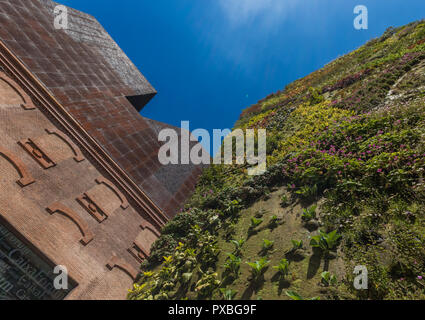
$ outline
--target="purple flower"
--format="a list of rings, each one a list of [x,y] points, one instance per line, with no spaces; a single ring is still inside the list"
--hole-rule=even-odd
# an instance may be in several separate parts
[[[418,276],[418,279],[421,280],[424,278],[422,276]]]

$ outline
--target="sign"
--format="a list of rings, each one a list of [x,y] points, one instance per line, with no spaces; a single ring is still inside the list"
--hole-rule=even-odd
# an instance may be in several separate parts
[[[0,300],[63,300],[76,286],[75,282],[70,282],[67,290],[56,290],[54,284],[54,280],[57,276],[54,272],[54,268],[41,257],[36,254],[4,226],[0,223]]]

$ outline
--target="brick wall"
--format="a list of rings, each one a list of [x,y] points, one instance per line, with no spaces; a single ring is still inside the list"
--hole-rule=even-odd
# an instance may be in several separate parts
[[[67,298],[72,299],[124,299],[138,271],[141,260],[148,254],[150,246],[158,236],[158,231],[148,221],[143,212],[137,211],[121,192],[108,179],[84,153],[38,109],[34,107],[20,87],[0,71],[0,96],[3,100],[0,106],[0,196],[0,216],[22,237],[40,252],[53,265],[63,265],[67,267],[70,277],[79,284]]]
[[[97,141],[109,154],[168,216],[172,218],[184,201],[193,191],[200,169],[190,166],[176,166],[166,169],[158,162],[157,155],[160,145],[157,140],[157,134],[148,120],[140,116],[135,107],[128,100],[125,96],[152,96],[156,92],[96,20],[89,15],[70,9],[70,31],[55,30],[53,24],[53,3],[49,0],[0,0],[0,39],[48,89],[51,93]],[[170,176],[179,188],[168,188]]]

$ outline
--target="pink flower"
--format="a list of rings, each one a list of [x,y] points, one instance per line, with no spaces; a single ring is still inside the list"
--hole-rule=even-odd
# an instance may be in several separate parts
[[[421,280],[424,278],[422,276],[418,276],[418,279]]]
[[[382,173],[383,170],[382,169],[378,169],[377,171],[378,173]]]

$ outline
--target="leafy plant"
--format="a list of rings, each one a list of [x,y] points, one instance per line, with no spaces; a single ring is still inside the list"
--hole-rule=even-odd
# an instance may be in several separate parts
[[[308,222],[314,219],[316,219],[316,213],[317,205],[314,205],[308,208],[304,209],[303,208],[302,219],[303,221]]]
[[[234,200],[227,203],[225,208],[223,211],[226,216],[235,216],[241,210],[242,206],[240,202],[240,200]]]
[[[198,292],[200,296],[204,297],[209,296],[213,293],[212,292],[222,283],[216,278],[218,277],[218,273],[212,271],[202,272],[202,269],[201,272],[202,276],[201,279],[196,283],[195,288],[195,292]]]
[[[241,258],[230,253],[227,253],[228,257],[224,265],[225,270],[236,276],[238,275],[241,262]]]
[[[320,300],[320,298],[318,297],[314,297],[309,299],[305,299],[300,295],[294,291],[286,291],[286,295],[292,299],[293,300]]]
[[[283,220],[276,215],[273,215],[270,219],[269,224],[268,222],[268,226],[270,229],[274,229],[277,228],[281,222]]]
[[[311,105],[315,105],[320,103],[324,101],[326,99],[319,93],[321,92],[317,89],[310,87],[309,89],[310,101],[309,101]]]
[[[266,270],[266,268],[270,262],[267,258],[263,257],[262,259],[253,263],[247,262],[247,264],[251,267],[252,279],[254,280],[258,280],[263,274]]]
[[[303,248],[303,241],[301,240],[297,241],[299,240],[291,240],[293,246],[291,251],[294,252]]]
[[[146,278],[151,278],[154,274],[154,272],[150,271],[146,271],[148,272],[143,272],[143,276]]]
[[[286,291],[286,295],[292,299],[293,300],[304,300],[304,298],[296,292],[294,291]]]
[[[234,252],[236,255],[240,255],[242,250],[243,245],[245,244],[245,240],[244,239],[240,239],[238,240],[232,240],[230,241],[234,246],[235,247]]]
[[[289,204],[289,200],[287,195],[285,194],[281,196],[280,201],[280,205],[283,207],[287,207]]]
[[[254,217],[253,218],[252,216],[251,221],[250,229],[254,229],[263,223],[263,219],[258,219]]]
[[[238,292],[234,290],[229,288],[221,288],[220,291],[224,299],[225,300],[229,301],[233,300],[237,293]]]
[[[300,195],[303,199],[311,199],[317,196],[317,193],[318,189],[317,185],[315,185],[311,187],[309,186],[302,186],[298,191],[297,189],[296,194]]]
[[[199,261],[200,265],[205,269],[214,264],[217,260],[220,250],[217,244],[217,239],[207,231],[195,227],[192,228],[193,234],[196,240],[197,255],[202,257],[202,260]]]
[[[171,256],[164,257],[166,256],[163,257],[164,261],[164,262],[166,265],[171,264],[171,263],[173,259],[173,257]]]
[[[273,266],[273,269],[277,270],[281,276],[285,276],[288,275],[289,271],[289,263],[287,259],[282,259],[279,264],[278,266]]]
[[[336,276],[331,274],[329,271],[325,271],[321,273],[321,281],[325,286],[336,285],[338,281],[337,280]]]
[[[280,220],[279,219],[277,215],[273,215],[270,220],[269,224],[278,224],[276,223]]]
[[[263,239],[263,250],[267,251],[271,249],[274,245],[274,241],[266,240],[268,239]]]
[[[312,237],[310,244],[313,247],[319,248],[325,252],[325,253],[329,253],[329,251],[334,250],[337,246],[339,241],[342,236],[337,233],[337,230],[334,230],[333,232],[327,233],[320,231],[319,230],[319,235]]]

